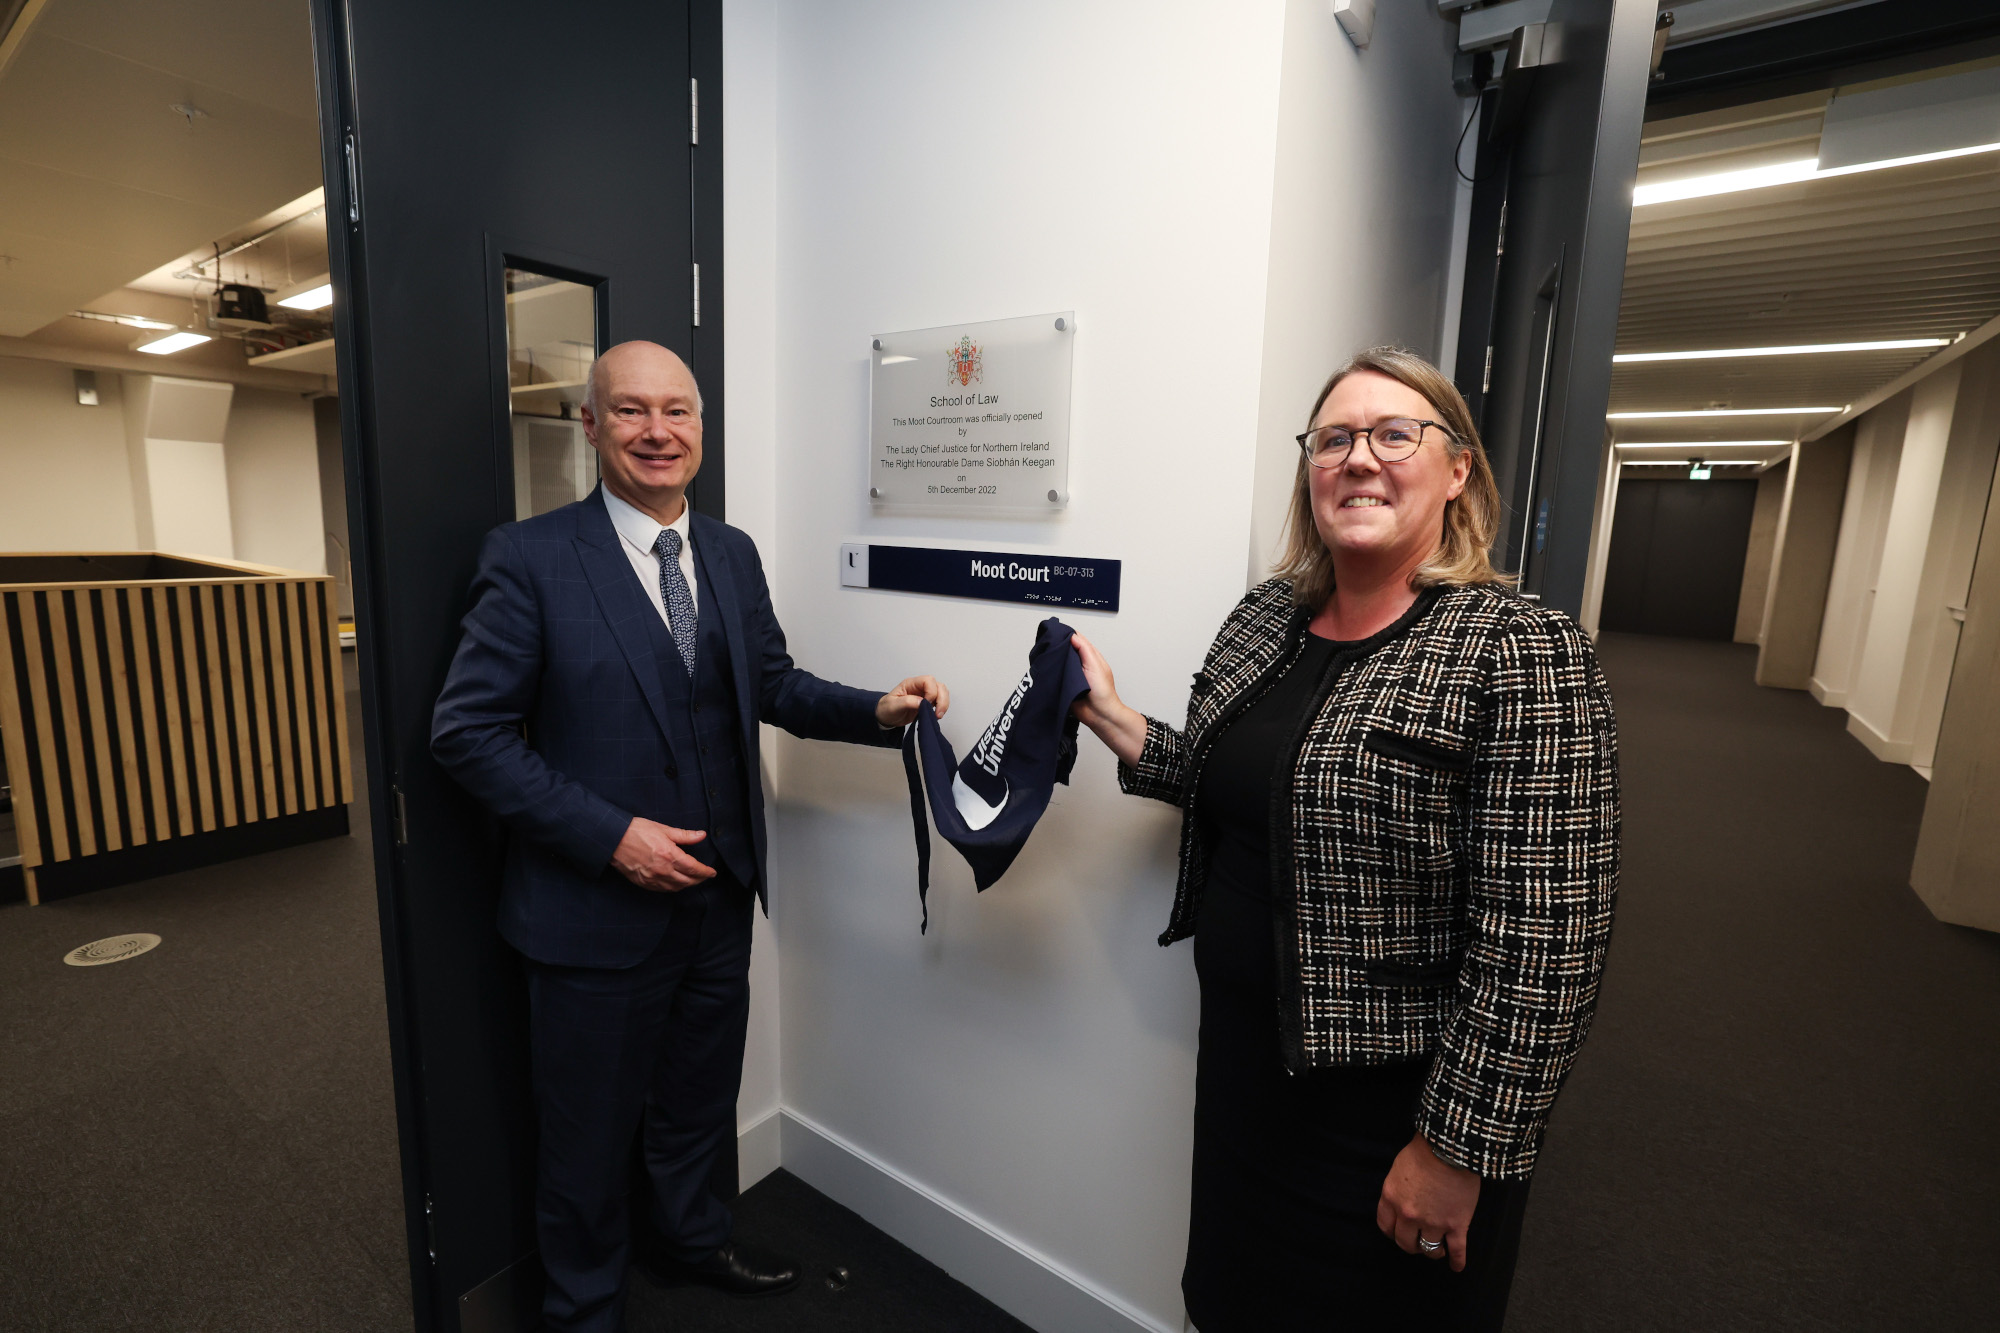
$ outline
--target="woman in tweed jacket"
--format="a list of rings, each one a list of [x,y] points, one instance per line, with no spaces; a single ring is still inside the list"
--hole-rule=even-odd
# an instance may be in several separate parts
[[[1182,1288],[1200,1333],[1338,1328],[1390,1319],[1402,1331],[1501,1327],[1528,1186],[1548,1111],[1589,1027],[1611,923],[1618,869],[1619,799],[1613,707],[1589,643],[1569,617],[1513,594],[1488,562],[1500,501],[1465,402],[1441,372],[1406,350],[1363,352],[1326,382],[1301,439],[1288,550],[1279,575],[1249,592],[1225,622],[1196,678],[1181,732],[1120,702],[1109,665],[1080,635],[1076,640],[1092,688],[1076,712],[1118,756],[1123,790],[1183,806],[1179,883],[1163,945],[1193,935],[1202,997],[1190,1242]]]

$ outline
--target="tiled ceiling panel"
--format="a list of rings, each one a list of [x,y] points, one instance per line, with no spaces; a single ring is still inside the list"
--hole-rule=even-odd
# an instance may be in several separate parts
[[[305,0],[53,0],[35,15],[19,53],[0,78],[0,304],[0,334],[21,336],[317,187],[320,178],[310,39]]]
[[[1638,207],[1634,211],[1617,348],[1622,353],[1958,337],[2000,316],[2000,151]],[[1614,369],[1611,411],[1847,405],[1919,364],[1934,351],[1918,349],[1796,356],[1619,364]],[[1787,140],[1810,110],[1795,99],[1647,125],[1641,182],[1741,168],[1746,145],[1784,125]],[[1703,439],[1764,437],[1804,427],[1786,418],[1717,418],[1682,421],[1612,421],[1617,439]]]

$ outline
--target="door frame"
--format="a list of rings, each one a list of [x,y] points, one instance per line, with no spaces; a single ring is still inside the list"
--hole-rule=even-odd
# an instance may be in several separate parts
[[[309,0],[314,51],[336,345],[343,472],[346,486],[363,739],[401,1171],[413,1325],[420,1332],[531,1327],[539,1294],[538,1260],[531,1250],[468,1291],[449,1290],[440,1278],[431,1202],[431,1148],[424,1129],[425,1065],[413,990],[402,849],[408,842],[396,764],[397,741],[385,716],[392,668],[372,627],[393,576],[385,557],[387,499],[379,461],[378,397],[370,375],[367,200],[356,196],[360,150],[352,29],[353,0]],[[722,14],[720,0],[688,0],[688,62],[699,89],[697,151],[691,152],[688,191],[692,262],[699,265],[700,318],[691,335],[691,368],[704,386],[704,467],[689,497],[697,510],[722,519],[726,492],[722,166]],[[512,258],[534,269],[590,279],[599,288],[595,316],[600,347],[608,342],[612,325],[603,276],[610,266],[490,231],[484,238],[490,297],[482,334],[498,352],[485,358],[492,382],[481,389],[497,407],[507,406],[505,307],[496,305],[501,269]],[[511,434],[506,411],[494,413],[495,512],[512,514]],[[468,22],[481,22],[481,12],[468,5]]]

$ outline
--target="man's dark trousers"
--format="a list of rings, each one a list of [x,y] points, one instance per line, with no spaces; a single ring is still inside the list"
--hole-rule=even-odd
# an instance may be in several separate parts
[[[760,721],[802,737],[893,747],[899,734],[875,724],[876,694],[825,681],[797,668],[788,654],[754,545],[745,534],[698,513],[690,521],[699,582],[696,669],[691,676],[662,620],[657,592],[637,578],[598,492],[582,501],[493,531],[482,554],[460,645],[433,716],[432,751],[443,767],[509,827],[498,914],[501,933],[528,961],[544,1175],[538,1186],[539,1235],[550,1283],[544,1318],[563,1333],[616,1330],[629,1243],[626,1188],[642,1121],[648,1134],[660,1229],[681,1256],[697,1260],[728,1237],[728,1211],[702,1191],[715,1153],[729,1143],[746,1020],[750,898],[764,896],[766,841],[758,757]],[[653,893],[624,880],[609,863],[634,816],[709,835],[688,850],[721,873],[697,889]]]
[[[749,1000],[748,972],[754,895],[725,870],[714,879],[673,895],[670,925],[653,955],[630,969],[574,968],[527,962],[535,1091],[542,1131],[538,1159],[537,1226],[549,1287],[543,1315],[558,1330],[610,1331],[620,1327],[633,1210],[647,1205],[637,1194],[627,1199],[633,1138],[641,1139],[657,1229],[673,1258],[696,1262],[730,1238],[730,1212],[706,1186],[718,1152],[734,1150],[735,1106],[740,1082]]]

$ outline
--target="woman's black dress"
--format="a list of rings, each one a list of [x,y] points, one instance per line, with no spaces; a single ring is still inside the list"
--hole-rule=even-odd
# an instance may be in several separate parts
[[[1527,1186],[1486,1181],[1470,1235],[1467,1271],[1453,1275],[1446,1262],[1402,1252],[1376,1226],[1376,1207],[1388,1168],[1413,1136],[1415,1109],[1431,1060],[1286,1073],[1280,1052],[1277,944],[1272,912],[1269,835],[1276,766],[1292,750],[1308,706],[1337,665],[1340,644],[1308,634],[1300,660],[1219,734],[1200,772],[1196,803],[1213,849],[1194,943],[1201,998],[1190,1237],[1182,1285],[1190,1319],[1202,1333],[1394,1327],[1399,1333],[1499,1329],[1511,1276]]]

